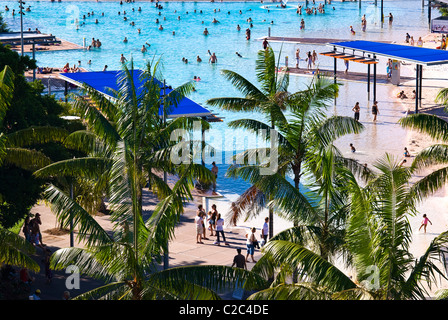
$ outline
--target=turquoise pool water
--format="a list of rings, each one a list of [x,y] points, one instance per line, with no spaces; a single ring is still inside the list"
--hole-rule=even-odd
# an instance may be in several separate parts
[[[121,64],[119,60],[121,52],[129,60],[133,58],[136,67],[143,67],[147,59],[162,57],[164,74],[168,84],[176,86],[190,80],[196,75],[202,79],[197,85],[197,90],[189,97],[202,105],[209,98],[223,96],[235,96],[240,94],[220,74],[220,69],[230,69],[238,72],[255,83],[254,65],[257,52],[263,47],[259,38],[267,35],[269,27],[273,36],[296,37],[316,37],[340,39],[403,40],[407,31],[416,37],[425,35],[428,29],[427,10],[422,11],[421,0],[384,1],[384,14],[393,13],[395,19],[391,28],[386,21],[382,27],[380,21],[380,6],[374,6],[373,1],[363,1],[360,10],[357,2],[334,2],[326,7],[326,14],[298,16],[296,12],[298,2],[288,2],[285,9],[276,7],[276,3],[242,2],[223,3],[197,2],[160,2],[164,9],[157,9],[152,2],[138,2],[131,4],[115,2],[71,2],[27,1],[25,7],[31,6],[31,12],[26,12],[24,19],[24,29],[37,29],[82,46],[85,39],[88,46],[93,38],[102,40],[101,49],[46,52],[39,52],[35,55],[40,66],[62,67],[68,62],[72,66],[80,60],[83,67],[93,70],[102,70],[107,63],[109,70],[119,69]],[[227,121],[245,117],[260,119],[259,114],[239,114],[212,109],[224,118],[224,123],[214,123],[212,127],[224,137],[229,133],[239,136],[241,132],[227,131]],[[324,51],[324,47],[290,44],[270,43],[276,52],[292,58],[296,49],[300,48],[302,55],[309,50]],[[18,10],[18,3],[14,1],[0,1],[0,11],[7,5],[11,10],[2,13],[11,30],[20,30],[20,18],[18,14],[12,16],[12,9]],[[224,145],[213,145],[224,150],[242,150],[247,144],[247,139],[227,140]],[[239,193],[248,186],[243,181],[227,182],[221,179],[222,189]],[[290,91],[299,90],[308,82],[308,78],[291,76]],[[322,69],[332,69],[332,60],[320,56],[318,65]],[[217,53],[218,61],[216,65],[208,64],[208,51]],[[365,14],[368,22],[366,34],[361,32],[361,17]],[[251,41],[245,39],[245,30],[250,27],[248,18],[252,18]],[[151,45],[145,55],[139,51],[146,42]],[[343,91],[356,90],[357,85],[347,84]],[[306,30],[298,29],[301,17],[305,20]],[[227,165],[223,163],[220,167],[220,175],[224,175]],[[354,36],[350,35],[350,25],[359,32]],[[343,96],[337,102],[344,104],[348,98]],[[203,36],[204,28],[209,29],[210,35]],[[195,62],[198,55],[203,59],[202,63]],[[189,64],[182,63],[182,58],[188,58]],[[77,18],[79,28],[74,27]],[[129,42],[122,43],[126,36]],[[241,26],[241,31],[237,31],[237,25]],[[234,53],[240,52],[242,59]],[[220,23],[212,23],[214,18]],[[164,31],[158,29],[162,24]],[[94,16],[88,16],[93,10]],[[378,72],[384,72],[380,66]],[[324,1],[317,1],[316,6]]]

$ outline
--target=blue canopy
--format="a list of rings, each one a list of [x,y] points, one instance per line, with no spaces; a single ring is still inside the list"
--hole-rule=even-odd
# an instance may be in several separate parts
[[[115,90],[119,89],[118,81],[121,71],[100,71],[98,72],[59,73],[60,78],[77,86],[81,86],[84,83],[101,93],[112,98],[110,89]],[[183,116],[196,116],[203,117],[212,116],[212,113],[208,110],[190,99],[185,97],[178,103],[176,107],[172,107],[167,117],[171,118]],[[141,92],[143,83],[141,80],[142,70],[134,70],[133,75],[133,79],[135,86],[138,90],[137,95]],[[163,83],[156,79],[162,91]],[[165,94],[171,93],[172,89],[166,88]],[[162,116],[162,110],[158,113]]]
[[[408,62],[425,65],[435,65],[448,63],[448,51],[442,50],[419,47],[407,45],[402,45],[378,42],[375,42],[359,40],[360,41],[352,41],[329,43],[328,46],[343,48],[349,50],[362,51],[360,52],[384,56],[393,59],[402,60]]]

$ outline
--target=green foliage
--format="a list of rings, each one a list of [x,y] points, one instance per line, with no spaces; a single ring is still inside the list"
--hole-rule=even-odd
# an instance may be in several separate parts
[[[21,169],[17,167],[4,165],[0,167],[0,225],[6,228],[10,228],[16,224],[16,222],[24,218],[39,198],[41,193],[44,189],[42,181],[33,177],[31,172]]]
[[[65,108],[52,97],[47,95],[42,95],[44,86],[38,81],[28,83],[23,75],[24,71],[35,66],[35,61],[26,56],[22,56],[6,47],[0,44],[0,68],[9,71],[1,73],[0,86],[0,150],[1,178],[1,187],[0,224],[7,228],[24,217],[27,212],[37,201],[43,188],[40,186],[44,181],[31,176],[30,172],[47,164],[52,161],[70,158],[80,153],[73,153],[60,144],[68,133],[60,128],[69,127],[65,120],[60,118]],[[58,130],[51,127],[58,127]]]
[[[9,32],[9,30],[5,21],[4,20],[4,19],[1,13],[0,14],[0,33],[7,32]]]

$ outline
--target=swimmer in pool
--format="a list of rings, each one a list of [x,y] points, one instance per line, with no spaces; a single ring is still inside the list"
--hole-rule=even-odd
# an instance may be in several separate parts
[[[214,52],[210,57],[209,60],[209,62],[213,64],[216,63],[217,63],[217,58]]]
[[[242,55],[240,53],[236,52],[236,54],[238,57],[242,57]]]

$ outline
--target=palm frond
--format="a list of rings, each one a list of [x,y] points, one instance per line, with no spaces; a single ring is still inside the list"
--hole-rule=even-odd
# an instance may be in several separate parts
[[[0,264],[7,264],[21,267],[25,267],[34,272],[39,272],[40,268],[38,263],[33,260],[30,256],[36,252],[33,245],[23,238],[12,232],[6,229],[0,228]]]
[[[44,194],[44,199],[50,203],[52,212],[56,215],[58,219],[63,225],[63,227],[68,227],[72,220],[74,228],[78,226],[78,237],[81,241],[85,240],[87,245],[108,243],[112,240],[109,235],[98,223],[93,217],[71,198],[64,194],[61,190],[51,184],[46,190]]]
[[[440,118],[435,115],[431,115],[422,113],[414,114],[401,118],[398,121],[403,127],[415,130],[419,132],[425,133],[435,140],[448,141],[448,123],[444,120]]]
[[[270,241],[265,245],[264,250],[273,256],[271,257],[279,263],[286,263],[292,268],[301,269],[308,279],[314,282],[316,285],[325,287],[330,291],[341,291],[356,287],[352,280],[336,267],[318,255],[307,249],[299,245],[286,241],[277,240],[275,241]]]
[[[319,301],[332,299],[332,294],[323,288],[318,287],[310,283],[302,282],[301,283],[289,284],[284,283],[255,293],[248,297],[248,300],[319,300]]]
[[[98,157],[85,157],[83,158],[77,158],[59,161],[55,163],[50,164],[38,170],[33,173],[36,177],[44,178],[45,177],[59,177],[63,176],[68,177],[83,177],[95,179],[102,175],[110,169],[111,165],[111,161],[107,159]]]
[[[39,151],[21,148],[6,148],[6,153],[3,158],[3,162],[12,165],[14,165],[28,171],[33,171],[44,167],[50,165],[51,161],[46,155]]]
[[[68,135],[68,131],[62,128],[53,127],[47,126],[41,127],[31,127],[11,133],[7,135],[9,145],[13,147],[26,147],[41,144],[45,144],[51,142],[58,142],[62,143]]]

